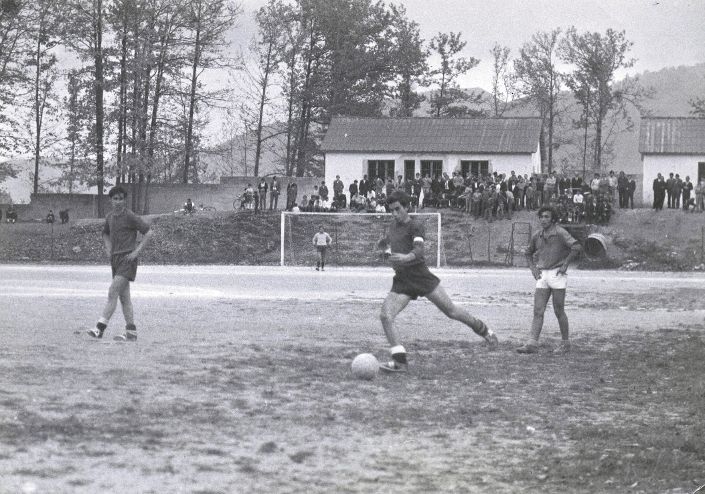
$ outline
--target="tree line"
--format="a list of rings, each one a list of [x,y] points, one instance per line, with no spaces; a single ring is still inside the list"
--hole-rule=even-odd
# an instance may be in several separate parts
[[[632,77],[616,83],[616,77],[635,63],[629,54],[632,45],[623,31],[579,32],[574,28],[535,33],[513,57],[509,48],[497,43],[487,55],[494,65],[490,93],[462,90],[460,83],[481,61],[465,54],[467,46],[462,33],[438,33],[427,41],[422,38],[419,24],[409,18],[404,6],[369,0],[271,0],[254,14],[258,32],[241,54],[227,40],[243,13],[239,4],[229,0],[0,0],[0,154],[31,151],[35,158],[34,188],[37,193],[41,159],[58,150],[69,192],[78,183],[97,185],[101,195],[107,176],[110,182],[131,184],[138,193],[132,194],[133,209],[147,212],[150,182],[195,182],[203,179],[205,157],[217,155],[235,171],[234,161],[254,164],[244,174],[260,175],[262,154],[268,149],[277,156],[277,173],[288,176],[316,175],[323,168],[319,145],[332,116],[405,117],[424,115],[440,118],[501,117],[521,103],[542,119],[541,147],[544,170],[554,170],[554,152],[562,143],[556,129],[568,113],[558,94],[568,89],[581,112],[570,124],[583,132],[583,169],[599,169],[615,133],[629,127],[628,105],[639,106],[649,93]],[[222,145],[208,148],[203,137],[210,107],[225,111]],[[216,91],[204,83],[204,73],[230,74],[229,82]],[[74,61],[69,69],[60,65],[67,58]],[[243,149],[249,156],[237,157],[235,149]]]

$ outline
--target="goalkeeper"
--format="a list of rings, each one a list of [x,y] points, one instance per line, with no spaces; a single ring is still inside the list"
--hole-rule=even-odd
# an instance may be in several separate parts
[[[394,326],[395,317],[412,301],[422,295],[428,299],[450,318],[464,323],[485,340],[492,347],[496,347],[498,343],[496,335],[487,327],[485,323],[469,314],[466,310],[454,304],[440,284],[440,280],[428,270],[424,257],[425,228],[420,222],[409,215],[410,198],[404,191],[396,190],[387,199],[388,208],[394,219],[386,238],[380,239],[377,246],[389,260],[395,272],[391,290],[383,302],[380,315],[382,325],[391,349],[392,360],[381,365],[382,370],[395,372],[407,370],[407,354],[405,348],[399,343]]]

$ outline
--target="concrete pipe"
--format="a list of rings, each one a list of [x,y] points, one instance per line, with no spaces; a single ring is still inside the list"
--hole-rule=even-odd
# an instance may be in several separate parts
[[[599,233],[593,233],[588,235],[584,243],[584,251],[586,255],[590,258],[601,258],[607,256],[607,240],[605,236]]]

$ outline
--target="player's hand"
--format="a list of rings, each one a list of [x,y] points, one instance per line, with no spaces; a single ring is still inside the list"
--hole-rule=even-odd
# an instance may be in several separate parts
[[[138,253],[135,251],[131,251],[126,257],[126,259],[130,261],[134,261],[138,257]]]
[[[535,280],[539,280],[541,277],[541,271],[538,267],[533,266],[531,269],[532,274],[535,279]]]
[[[563,265],[558,269],[557,273],[561,275],[565,275],[567,272],[568,266],[564,265]]]

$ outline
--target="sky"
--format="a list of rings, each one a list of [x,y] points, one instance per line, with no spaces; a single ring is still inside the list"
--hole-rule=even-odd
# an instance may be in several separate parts
[[[634,43],[631,54],[637,61],[633,68],[617,77],[631,74],[705,62],[705,0],[400,0],[392,3],[405,5],[409,19],[418,22],[423,37],[427,42],[438,32],[460,32],[467,44],[463,55],[480,59],[480,64],[469,73],[462,86],[490,89],[492,77],[492,60],[490,52],[495,43],[509,47],[512,57],[517,55],[522,45],[538,32],[573,26],[580,32],[590,31],[603,33],[609,28],[618,31],[624,30],[627,39]],[[242,0],[243,15],[239,26],[232,34],[233,45],[246,47],[246,42],[257,32],[252,13],[265,4],[267,0]]]

